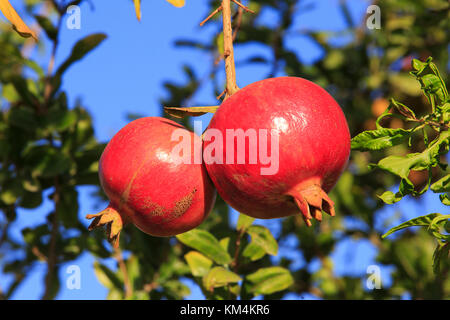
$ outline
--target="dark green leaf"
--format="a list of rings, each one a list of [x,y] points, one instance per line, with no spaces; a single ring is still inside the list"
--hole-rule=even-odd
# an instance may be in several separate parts
[[[54,40],[52,41],[56,40],[58,34],[58,30],[56,28],[50,20],[50,19],[44,16],[40,15],[35,15],[35,17],[41,27],[42,27],[49,39]]]
[[[97,47],[102,41],[106,39],[106,35],[102,33],[96,33],[98,34],[93,34],[86,37],[78,41],[74,46],[70,55],[62,64],[57,70],[56,74],[61,75],[74,63],[84,58],[84,56]]]
[[[34,131],[37,126],[36,116],[33,110],[29,108],[25,107],[15,107],[10,110],[8,117],[8,121],[12,127],[13,126],[23,129],[27,131]]]
[[[414,226],[429,226],[433,219],[441,215],[441,214],[437,213],[434,213],[430,214],[411,219],[391,229],[381,237],[384,238],[393,233],[402,229]]]
[[[106,287],[110,289],[114,289],[114,288],[118,290],[123,291],[123,284],[116,274],[107,267],[104,265],[96,261],[95,263],[94,261],[94,271],[96,275],[98,280]]]

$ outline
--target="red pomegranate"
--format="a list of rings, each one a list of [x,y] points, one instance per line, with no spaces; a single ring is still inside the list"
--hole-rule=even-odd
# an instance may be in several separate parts
[[[305,79],[294,77],[281,77],[263,80],[252,84],[242,89],[224,101],[213,117],[204,137],[204,158],[207,170],[221,197],[238,211],[252,217],[265,219],[283,217],[298,214],[300,210],[307,225],[310,226],[313,217],[321,222],[323,211],[334,216],[334,204],[327,194],[335,184],[347,163],[350,151],[350,135],[345,117],[339,105],[323,88]],[[276,153],[270,171],[267,159],[262,162],[261,153],[255,163],[255,149]],[[238,130],[246,134],[244,147],[239,152]],[[220,147],[223,143],[223,161],[217,161]],[[267,137],[263,138],[266,131]]]
[[[117,247],[121,229],[124,223],[132,223],[145,233],[155,236],[171,236],[185,232],[198,226],[207,217],[213,206],[216,194],[214,187],[208,176],[204,166],[201,162],[201,138],[175,122],[167,119],[156,117],[145,117],[131,122],[119,131],[106,146],[99,163],[99,175],[101,184],[110,201],[109,206],[99,214],[87,215],[88,219],[94,219],[88,229],[106,225],[109,240]],[[180,144],[182,139],[190,139],[186,152],[188,161],[181,162],[178,154],[172,152],[176,146]],[[200,161],[195,161],[196,156]]]

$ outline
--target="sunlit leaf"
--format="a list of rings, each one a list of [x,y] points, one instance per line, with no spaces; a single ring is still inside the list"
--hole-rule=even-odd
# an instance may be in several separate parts
[[[435,192],[450,192],[450,174],[449,174],[444,177],[440,179],[434,183],[430,186],[430,189]]]
[[[237,227],[236,227],[238,231],[244,231],[246,230],[251,226],[255,219],[249,216],[242,214],[240,214],[237,223]]]
[[[257,244],[265,250],[265,252],[271,255],[276,255],[278,251],[278,244],[276,240],[268,229],[262,226],[250,226],[246,232],[251,236],[251,241]]]
[[[185,4],[185,0],[165,0],[168,2],[172,4],[173,6],[178,7],[183,7]]]
[[[401,128],[396,129],[382,128],[382,129],[366,131],[359,134],[352,139],[351,143],[351,147],[353,150],[364,151],[369,151],[380,150],[397,145],[405,141],[409,136],[411,132],[410,130],[401,129]]]
[[[195,249],[199,251],[216,262],[216,263],[224,265],[229,264],[232,260],[230,256],[220,244],[218,240],[210,233],[204,230],[199,229],[195,229],[190,231],[176,236],[178,240],[186,245]]]
[[[165,112],[174,117],[178,118],[182,118],[188,116],[201,116],[207,113],[215,113],[219,107],[217,106],[206,106],[204,107],[190,107],[186,108],[174,107],[164,107]]]
[[[269,267],[267,268],[262,268],[255,272],[247,276],[245,279],[247,281],[246,286],[247,291],[256,295],[262,294],[265,295],[270,294],[284,290],[290,287],[294,282],[293,278],[291,274],[287,269],[280,267]]]
[[[31,30],[20,17],[12,6],[8,0],[1,0],[0,3],[0,10],[7,19],[12,23],[13,27],[13,29],[17,32],[23,37],[27,38],[31,36],[32,37],[36,40],[37,40],[37,36],[34,31]]]
[[[134,4],[135,8],[136,16],[139,21],[141,20],[141,0],[134,0]]]
[[[196,251],[190,251],[184,256],[188,264],[193,275],[197,277],[201,277],[205,275],[210,269],[213,263],[212,260],[211,260],[200,253]]]
[[[203,285],[207,290],[211,291],[215,288],[222,287],[230,283],[234,283],[238,282],[242,280],[240,276],[233,272],[226,269],[222,267],[215,267],[209,271],[203,278]]]

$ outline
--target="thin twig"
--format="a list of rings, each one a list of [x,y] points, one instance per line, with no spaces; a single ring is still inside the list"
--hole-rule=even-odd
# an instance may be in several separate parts
[[[226,89],[224,90],[223,90],[221,94],[216,97],[217,100],[221,99],[222,96],[226,93]]]
[[[131,298],[133,294],[132,289],[131,283],[130,282],[128,273],[126,265],[124,261],[121,249],[119,247],[115,249],[116,255],[115,253],[115,257],[117,261],[123,277],[125,292],[125,299],[127,299]]]
[[[244,231],[243,229],[238,232],[238,233],[235,244],[235,250],[233,260],[231,263],[231,267],[233,268],[234,272],[237,272],[238,265],[238,261],[241,243],[241,240],[244,233]]]
[[[237,34],[241,26],[243,13],[244,11],[245,10],[240,7],[238,9],[236,20],[236,25],[233,32],[233,42],[234,42],[237,36]]]
[[[247,12],[254,13],[252,14],[256,13],[247,7],[243,5],[243,4],[236,0],[230,0],[232,1],[236,4],[241,8]]]
[[[220,6],[212,12],[209,16],[200,23],[200,26],[202,26],[208,21],[216,14],[221,11],[222,11],[223,6],[222,8],[222,6]]]

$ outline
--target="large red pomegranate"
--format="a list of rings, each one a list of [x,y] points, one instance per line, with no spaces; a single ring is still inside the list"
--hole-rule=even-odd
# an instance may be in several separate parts
[[[323,88],[305,79],[294,77],[281,77],[263,80],[252,84],[242,89],[224,101],[213,117],[204,137],[204,158],[208,172],[222,198],[238,211],[252,217],[265,219],[283,217],[301,213],[308,227],[313,217],[320,221],[322,217],[322,211],[334,216],[334,204],[327,194],[335,184],[347,163],[350,151],[350,135],[345,117],[339,105]],[[261,145],[270,152],[277,153],[273,160],[272,169],[268,170],[268,160],[261,161],[261,155],[255,163],[255,149],[261,150]],[[246,133],[245,155],[239,154],[238,138],[227,139],[227,132],[235,132]],[[217,139],[221,140],[223,147],[223,161],[218,155],[221,151]],[[262,139],[264,132],[267,132],[267,142]],[[245,156],[245,161],[239,160],[239,156]],[[275,145],[278,141],[278,151]]]
[[[120,232],[124,223],[132,223],[145,233],[156,236],[171,236],[185,232],[196,227],[206,218],[213,206],[216,194],[215,189],[207,174],[205,167],[201,163],[201,138],[175,122],[167,119],[156,117],[145,117],[131,122],[123,128],[113,137],[104,150],[99,163],[99,175],[101,184],[110,201],[109,206],[99,214],[87,215],[88,220],[94,218],[89,229],[106,225],[109,240],[117,247]],[[182,154],[173,152],[175,147],[181,143],[183,135],[186,143],[190,138],[188,148],[180,149],[187,153],[187,161],[179,161]]]

